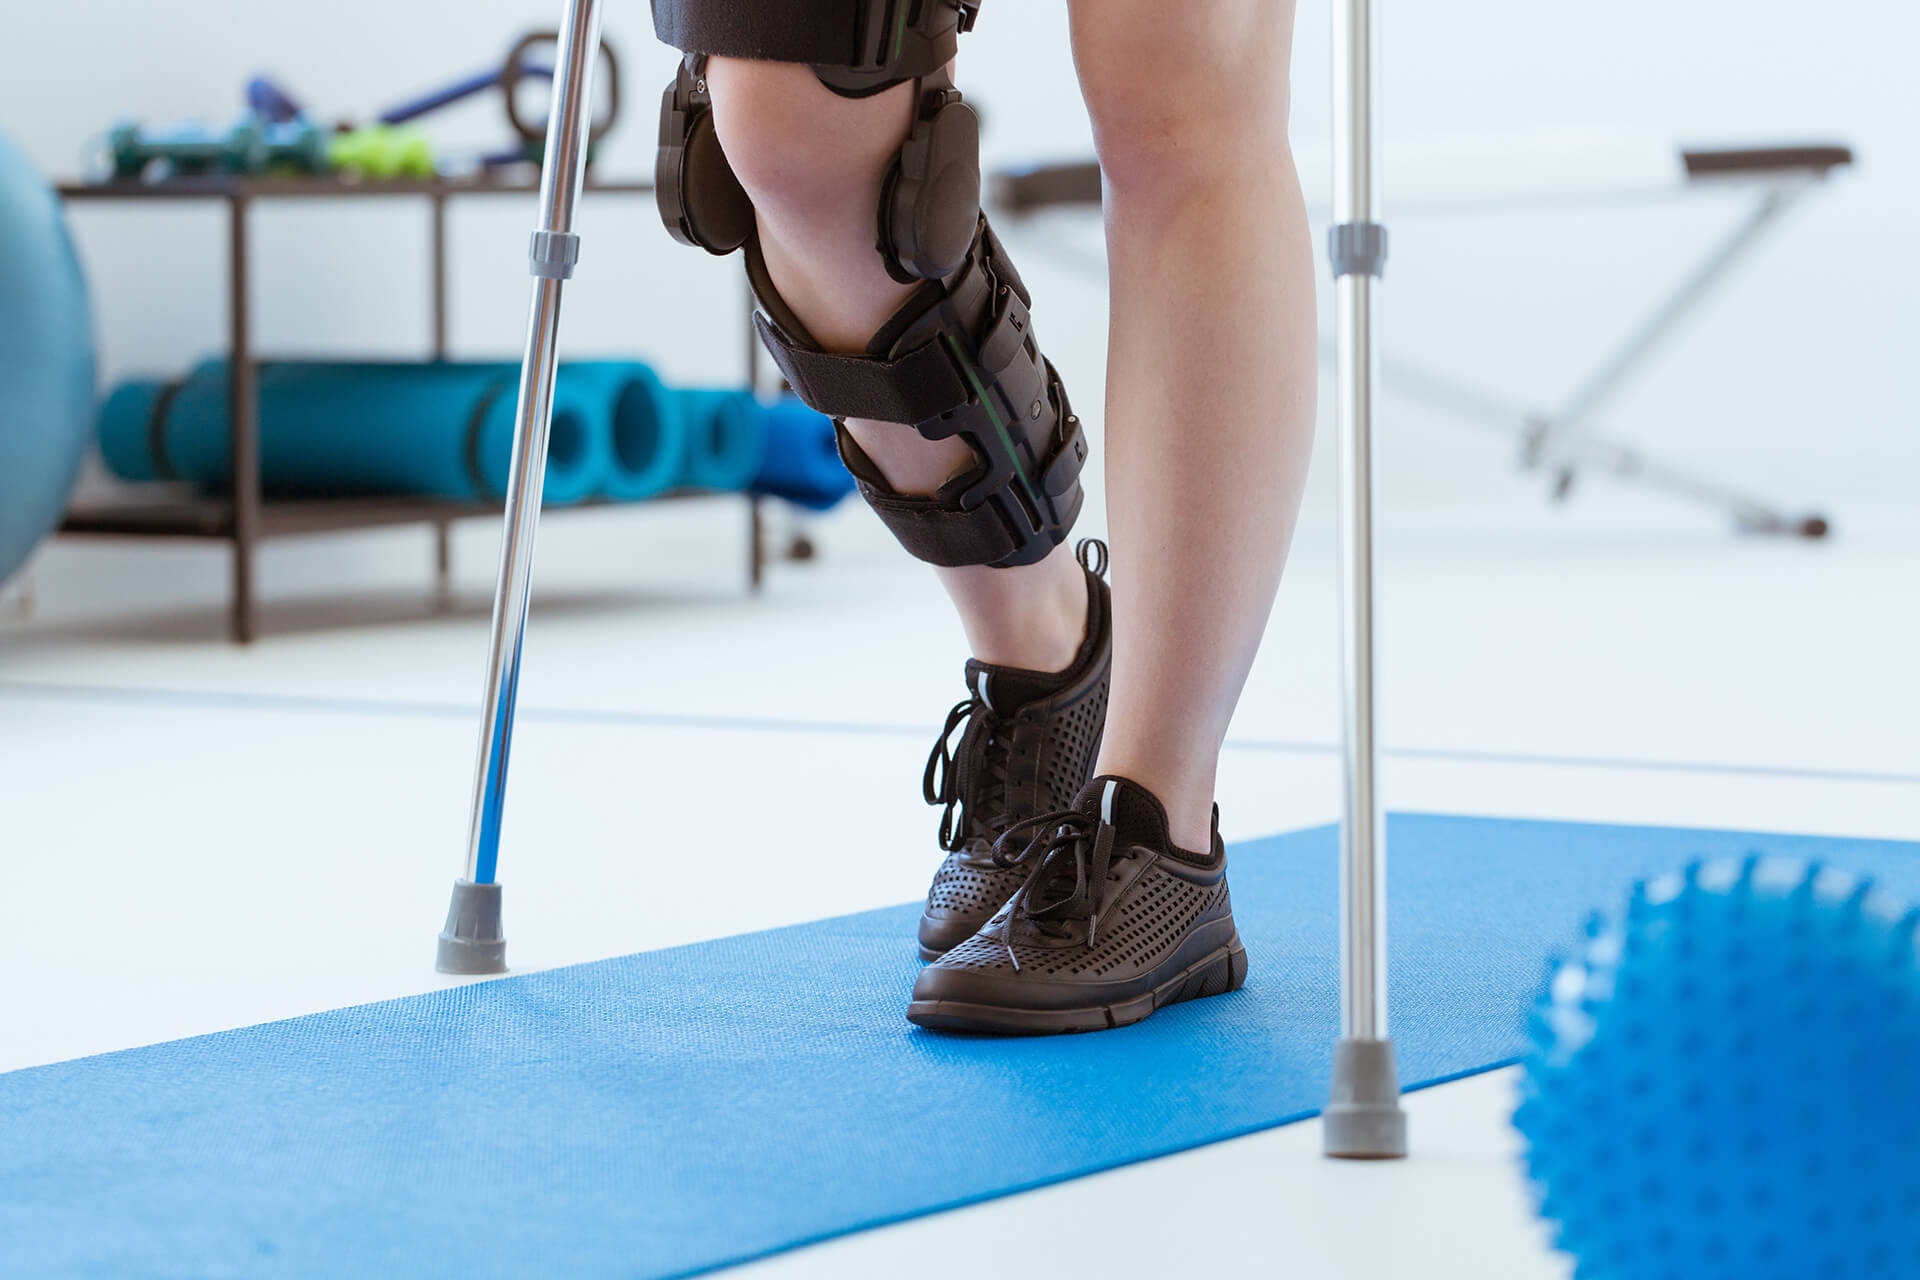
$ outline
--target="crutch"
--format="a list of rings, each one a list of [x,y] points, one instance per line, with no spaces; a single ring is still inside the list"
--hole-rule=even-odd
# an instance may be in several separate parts
[[[1377,781],[1374,646],[1373,508],[1375,485],[1371,435],[1375,372],[1372,332],[1372,283],[1382,274],[1387,248],[1386,230],[1378,221],[1372,149],[1374,117],[1372,0],[1333,0],[1333,214],[1329,248],[1336,300],[1337,428],[1339,439],[1343,678],[1344,804],[1341,850],[1341,1035],[1334,1048],[1331,1097],[1323,1116],[1325,1154],[1345,1158],[1394,1158],[1406,1155],[1407,1136],[1387,1018],[1385,912],[1386,848]]]
[[[583,183],[593,73],[599,53],[601,0],[569,0],[559,36],[540,192],[540,222],[530,246],[530,273],[534,277],[507,496],[464,874],[455,883],[446,924],[439,936],[436,968],[443,972],[465,974],[497,973],[506,970],[497,862],[508,763],[557,368],[557,341],[562,288],[578,260],[579,240],[572,227]]]

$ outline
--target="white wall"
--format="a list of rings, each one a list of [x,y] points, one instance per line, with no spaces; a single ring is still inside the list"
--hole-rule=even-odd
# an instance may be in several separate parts
[[[1909,69],[1920,18],[1908,5],[1842,0],[1818,8],[1775,0],[1619,0],[1606,6],[1482,0],[1442,4],[1385,3],[1385,121],[1394,134],[1617,127],[1703,143],[1838,138],[1858,147],[1860,164],[1807,204],[1612,415],[1623,432],[1671,456],[1787,497],[1829,503],[1903,501],[1920,468],[1908,373],[1919,332],[1920,92]],[[557,20],[557,0],[336,0],[325,6],[222,0],[65,0],[57,5],[8,0],[0,42],[0,127],[51,174],[74,174],[90,139],[116,118],[226,117],[252,72],[274,73],[326,116],[358,116],[500,57],[517,31]],[[1736,214],[1724,198],[1498,219],[1397,220],[1386,324],[1393,348],[1526,397],[1562,390],[1660,283]],[[258,307],[263,349],[287,352],[421,351],[426,338],[422,212],[327,205],[270,209],[260,218]],[[572,351],[642,351],[681,379],[733,377],[741,364],[742,288],[736,267],[672,245],[645,202],[600,201],[584,214],[587,261],[570,297],[565,343]],[[107,375],[182,366],[220,341],[223,285],[214,213],[94,208],[74,215],[98,299]],[[986,112],[990,158],[1076,155],[1087,150],[1087,128],[1070,81],[1064,5],[1057,0],[991,0],[963,53],[963,79]],[[462,352],[511,353],[520,341],[528,208],[512,202],[467,207],[455,218],[455,347]],[[1405,494],[1464,501],[1495,478],[1504,450],[1402,406],[1387,420],[1389,481]],[[1039,330],[1086,408],[1097,407],[1103,321],[1099,288],[1017,241],[1022,269],[1039,288]],[[641,0],[617,0],[606,24],[626,62],[630,116],[605,157],[608,174],[649,169],[656,97],[675,55],[655,45]],[[1327,16],[1318,2],[1302,10],[1294,71],[1297,134],[1319,136],[1327,129]],[[498,140],[490,107],[467,109],[435,128],[450,145]]]

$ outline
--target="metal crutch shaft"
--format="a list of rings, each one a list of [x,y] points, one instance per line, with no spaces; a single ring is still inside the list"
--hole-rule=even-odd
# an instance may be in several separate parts
[[[572,227],[584,180],[592,78],[599,51],[601,0],[569,0],[560,31],[540,192],[540,222],[530,246],[530,271],[534,277],[511,460],[464,873],[455,884],[446,926],[439,937],[437,969],[452,973],[492,973],[505,971],[505,944],[501,929],[497,859],[534,547],[553,404],[562,287],[577,260],[579,240]]]
[[[1397,1073],[1387,1024],[1385,910],[1386,851],[1377,776],[1374,646],[1373,514],[1375,485],[1372,444],[1375,362],[1372,338],[1372,286],[1384,267],[1387,234],[1379,223],[1372,154],[1375,94],[1372,73],[1374,32],[1370,0],[1334,0],[1333,41],[1334,220],[1329,247],[1336,292],[1336,389],[1340,469],[1340,541],[1343,653],[1344,814],[1341,854],[1341,1035],[1334,1052],[1332,1094],[1323,1118],[1325,1154],[1344,1158],[1392,1158],[1406,1155],[1406,1118],[1400,1106]]]

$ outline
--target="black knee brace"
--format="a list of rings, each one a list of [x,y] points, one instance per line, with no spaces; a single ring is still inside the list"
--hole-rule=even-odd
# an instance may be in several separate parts
[[[979,461],[930,497],[898,494],[843,429],[838,432],[841,455],[868,501],[911,554],[936,564],[1010,566],[1038,561],[1067,536],[1082,503],[1078,478],[1087,446],[1054,369],[1039,352],[1029,326],[1029,296],[979,209],[978,121],[946,74],[958,33],[970,28],[978,6],[957,0],[655,0],[656,27],[663,39],[690,51],[664,98],[655,187],[663,219],[674,237],[720,255],[746,247],[749,276],[761,307],[755,325],[792,387],[807,404],[841,422],[850,417],[908,423],[928,439],[962,438]],[[921,284],[858,356],[825,353],[780,298],[759,255],[752,204],[717,145],[704,78],[705,58],[711,52],[809,63],[828,87],[853,97],[915,79],[919,101],[910,134],[886,175],[876,215],[876,247],[893,279]]]
[[[652,0],[656,34],[663,43],[686,52],[810,64],[821,81],[844,96],[868,96],[907,80],[921,78],[953,60],[959,35],[972,28],[979,9],[978,0]]]

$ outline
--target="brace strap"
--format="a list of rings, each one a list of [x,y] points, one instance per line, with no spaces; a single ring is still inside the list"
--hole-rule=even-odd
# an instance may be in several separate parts
[[[798,63],[852,74],[849,81],[837,75],[829,82],[858,96],[926,73],[952,59],[957,35],[972,28],[979,8],[979,0],[651,0],[656,34],[662,42],[686,52]]]
[[[876,336],[864,356],[823,353],[778,298],[753,245],[749,244],[749,274],[762,305],[754,323],[777,364],[802,401],[842,423],[848,417],[907,423],[928,439],[963,438],[979,459],[976,466],[950,480],[930,497],[897,493],[842,427],[836,435],[841,455],[869,504],[911,554],[939,565],[1012,565],[1036,562],[1066,537],[1083,501],[1078,479],[1088,449],[1055,370],[1033,343],[1027,295],[983,218],[966,264],[946,281],[927,281]]]
[[[755,325],[790,385],[802,400],[823,412],[832,404],[831,416],[913,424],[932,419],[967,402],[967,385],[948,354],[931,342],[890,361],[867,356],[838,355],[799,347],[786,340],[764,315],[756,314]]]
[[[848,62],[858,49],[861,6],[844,0],[751,0],[741,4],[728,0],[653,0],[655,32],[663,43],[684,51],[754,59],[807,63]]]

